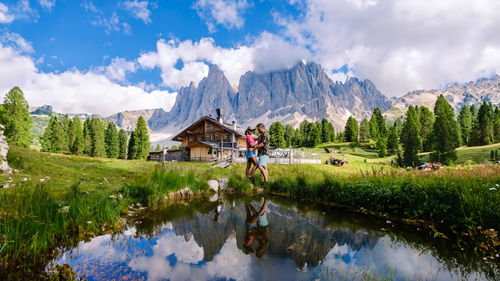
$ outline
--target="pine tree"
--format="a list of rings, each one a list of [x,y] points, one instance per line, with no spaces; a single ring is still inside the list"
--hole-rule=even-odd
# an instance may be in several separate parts
[[[370,122],[371,123],[371,127],[370,134],[372,138],[376,140],[378,136],[381,136],[385,138],[387,136],[386,127],[386,121],[382,115],[381,111],[378,107],[374,109]]]
[[[388,131],[387,144],[387,148],[391,154],[395,154],[397,151],[399,143],[399,137],[397,133],[397,129],[395,124],[389,127]]]
[[[287,125],[285,128],[284,139],[285,137],[286,147],[288,147],[292,146],[293,142],[294,134],[295,136],[295,131],[291,125]]]
[[[127,159],[137,159],[136,144],[135,131],[132,131],[128,144],[127,157]]]
[[[292,144],[296,146],[301,146],[303,142],[303,137],[299,128],[298,128],[294,130],[294,134],[292,140]]]
[[[50,119],[48,124],[41,139],[42,148],[41,149],[43,152],[62,153],[67,145],[66,141],[66,137],[63,130],[61,122],[58,120],[57,116],[53,115]]]
[[[66,153],[70,153],[70,129],[71,121],[68,116],[69,115],[64,115],[61,119],[61,124],[66,142],[67,146],[64,148],[64,152]]]
[[[400,137],[401,142],[403,150],[402,158],[404,166],[410,166],[414,167],[419,164],[419,158],[417,154],[420,150],[422,145],[422,141],[420,136],[420,132],[419,123],[417,117],[417,113],[414,107],[410,106],[405,115],[405,118],[403,122],[403,126],[402,133]]]
[[[458,118],[458,120],[461,132],[461,137],[462,143],[466,145],[470,145],[470,141],[472,126],[472,114],[470,110],[470,106],[464,105],[460,111]]]
[[[105,145],[106,157],[111,158],[117,158],[119,153],[119,149],[118,134],[116,127],[116,125],[112,122],[108,122],[105,133]]]
[[[81,155],[83,152],[84,147],[83,142],[84,144],[83,131],[82,124],[80,119],[78,116],[74,116],[70,124],[69,133],[69,145],[68,143],[69,149],[71,154],[77,155]]]
[[[335,133],[335,131],[332,123],[331,123],[325,118],[323,118],[321,122],[322,128],[322,138],[321,142],[324,143],[330,142],[334,141]]]
[[[370,123],[365,117],[361,122],[359,135],[360,137],[360,142],[364,143],[369,142],[370,136]]]
[[[357,120],[351,115],[348,119],[346,123],[346,125],[344,131],[345,140],[348,142],[357,142],[358,140],[359,128]]]
[[[269,129],[270,145],[271,146],[275,148],[285,148],[286,144],[285,137],[285,128],[280,122],[276,121],[271,124],[271,125]]]
[[[433,112],[428,109],[428,108],[424,106],[420,106],[418,110],[418,118],[420,125],[420,135],[422,142],[422,150],[425,151],[431,151],[432,149],[432,131],[434,120],[434,116]]]
[[[95,117],[91,119],[90,133],[91,147],[90,156],[95,157],[104,157],[106,156],[105,145],[105,131],[104,122],[99,118]]]
[[[495,110],[494,128],[495,142],[495,143],[499,143],[500,141],[500,107],[496,107]]]
[[[119,151],[118,158],[121,159],[127,159],[127,147],[128,143],[127,134],[125,130],[124,129],[120,129],[120,130],[118,133]]]
[[[162,149],[160,145],[161,144],[157,144],[157,145],[154,150],[155,152],[159,152],[163,150]]]
[[[321,143],[321,133],[319,129],[316,125],[315,123],[309,123],[308,126],[308,131],[307,140],[308,138],[307,144],[308,146],[313,147]]]
[[[297,133],[299,144],[297,145],[302,146],[307,146],[308,144],[308,137],[309,133],[308,130],[309,126],[309,122],[307,120],[303,120],[300,124],[298,129],[299,131],[298,135]]]
[[[135,155],[136,159],[145,159],[149,155],[150,143],[147,125],[143,117],[141,116],[137,119],[136,128],[134,132],[134,139],[135,143],[134,145]]]
[[[477,118],[478,113],[478,109],[476,105],[474,104],[473,103],[470,107],[470,111],[472,116],[472,124],[474,124]]]
[[[458,124],[455,118],[455,113],[443,95],[440,95],[436,101],[434,109],[435,121],[434,123],[432,136],[433,140],[433,147],[435,152],[431,153],[431,161],[438,161],[448,165],[457,158],[455,148],[460,145]]]
[[[91,127],[92,119],[89,118],[85,120],[83,126],[83,153],[86,155],[90,156],[91,154],[92,148],[91,131],[92,131]]]
[[[485,145],[493,143],[495,138],[494,135],[494,113],[492,104],[490,103],[483,102],[479,109],[474,125],[473,124],[472,136],[471,138],[474,145]]]
[[[5,127],[4,134],[8,143],[12,145],[16,145],[24,147],[29,147],[33,137],[31,133],[33,122],[28,110],[29,106],[26,100],[25,100],[23,92],[17,87],[15,87],[9,91],[4,98],[4,102],[0,107],[0,123]]]

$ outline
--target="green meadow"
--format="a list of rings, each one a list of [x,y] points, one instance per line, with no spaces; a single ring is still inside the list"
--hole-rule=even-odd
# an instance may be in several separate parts
[[[164,164],[137,160],[122,160],[46,153],[12,146],[8,156],[9,165],[17,170],[12,175],[0,175],[0,184],[10,186],[0,190],[0,275],[21,271],[39,273],[56,253],[56,248],[74,245],[83,239],[104,233],[114,233],[124,226],[124,219],[132,204],[139,203],[143,206],[154,207],[164,201],[167,194],[188,187],[196,195],[210,194],[207,180],[225,178],[229,179],[229,188],[237,192],[254,192],[263,182],[258,170],[253,179],[254,185],[244,177],[245,164],[232,164],[226,168],[213,168],[207,163],[169,162]],[[497,209],[500,204],[500,166],[488,164],[489,152],[500,145],[458,149],[458,156],[465,164],[429,172],[410,169],[393,168],[390,164],[394,157],[378,158],[369,144],[354,147],[349,144],[330,143],[309,149],[311,153],[321,154],[322,162],[333,155],[347,158],[348,164],[342,167],[320,164],[269,165],[270,183],[263,189],[268,192],[310,200],[336,204],[354,210],[365,210],[373,213],[417,221],[421,220],[434,224],[439,230],[438,235],[445,231],[466,232],[478,229],[500,228],[500,214]],[[325,148],[340,150],[339,154],[326,153]]]

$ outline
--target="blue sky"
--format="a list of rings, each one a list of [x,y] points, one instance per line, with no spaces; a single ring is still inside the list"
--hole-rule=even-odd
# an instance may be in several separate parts
[[[50,8],[45,8],[35,1],[30,1],[31,8],[37,11],[35,15],[12,22],[4,31],[21,34],[25,40],[31,42],[35,50],[33,59],[44,59],[38,66],[40,70],[48,72],[55,71],[61,72],[74,67],[84,70],[110,63],[111,59],[117,57],[133,60],[142,52],[154,50],[158,39],[196,40],[206,37],[212,37],[219,46],[226,48],[245,42],[248,37],[256,36],[264,31],[276,32],[279,28],[274,24],[272,13],[276,11],[296,12],[294,6],[278,1],[259,1],[249,4],[244,13],[246,26],[244,29],[216,27],[216,31],[210,31],[206,23],[207,19],[200,17],[195,6],[196,1],[174,0],[149,2],[146,8],[150,14],[139,19],[136,11],[129,9],[124,3],[134,1],[83,1],[76,5],[77,1],[59,0]],[[148,81],[157,84],[161,82],[160,76],[148,71],[137,74],[130,78],[132,82]],[[18,6],[20,1],[5,1],[6,6]],[[113,18],[117,19],[115,23],[111,23]]]
[[[241,75],[248,71],[264,72],[289,68],[302,59],[319,62],[332,80],[344,81],[349,75],[372,80],[380,91],[388,96],[400,96],[412,90],[440,88],[452,82],[466,82],[498,73],[500,66],[500,38],[498,34],[500,2],[495,0],[452,0],[444,2],[413,0],[195,0],[123,0],[113,1],[79,0],[0,0],[0,96],[15,86],[20,86],[32,106],[52,104],[58,112],[84,112],[108,115],[119,111],[161,107],[169,111],[180,88],[192,81],[198,83],[208,72],[208,64],[216,63],[236,88]]]

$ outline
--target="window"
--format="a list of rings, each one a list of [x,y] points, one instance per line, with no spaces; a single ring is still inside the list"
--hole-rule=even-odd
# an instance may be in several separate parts
[[[189,137],[189,142],[192,142],[193,140],[193,138],[191,137]]]
[[[198,137],[198,141],[202,141],[202,137]]]
[[[216,138],[215,134],[211,134],[210,136],[210,140],[214,141]]]
[[[229,134],[225,134],[224,139],[225,140],[229,140]]]
[[[212,149],[213,148],[209,147],[207,152],[208,154],[212,154]]]
[[[210,130],[211,128],[211,124],[207,124],[206,128],[208,129],[206,130]]]

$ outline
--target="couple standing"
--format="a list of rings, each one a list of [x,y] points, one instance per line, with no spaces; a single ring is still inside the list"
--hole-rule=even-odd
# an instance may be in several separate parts
[[[258,167],[261,172],[264,178],[264,186],[268,181],[268,175],[267,164],[269,157],[268,153],[269,147],[269,140],[264,124],[259,123],[255,129],[259,132],[259,137],[255,137],[253,134],[254,132],[254,128],[248,127],[245,133],[247,149],[246,154],[247,163],[246,174],[247,178],[251,178]],[[256,151],[258,151],[258,158],[257,160]]]

